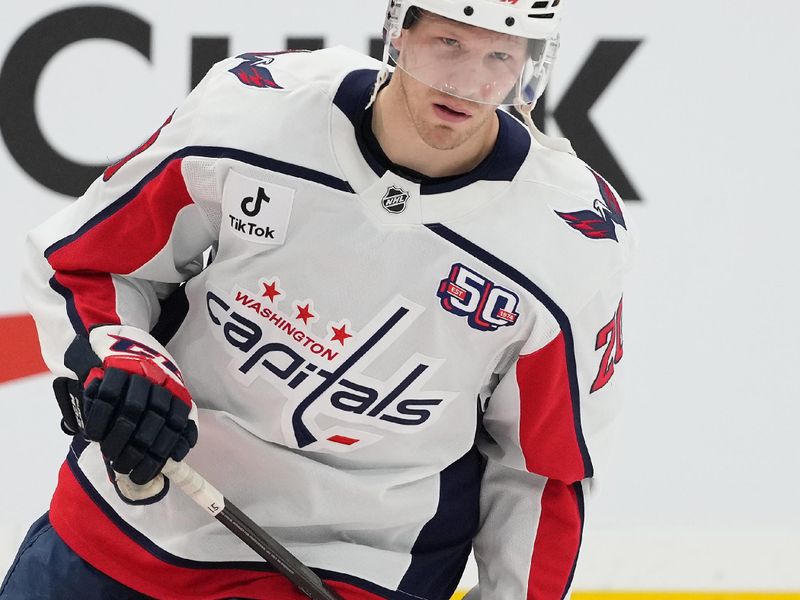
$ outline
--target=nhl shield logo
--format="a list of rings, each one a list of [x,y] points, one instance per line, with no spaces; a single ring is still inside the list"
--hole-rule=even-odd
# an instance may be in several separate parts
[[[382,205],[384,209],[393,214],[400,214],[405,210],[409,197],[409,193],[395,186],[390,186],[387,191],[382,200]]]

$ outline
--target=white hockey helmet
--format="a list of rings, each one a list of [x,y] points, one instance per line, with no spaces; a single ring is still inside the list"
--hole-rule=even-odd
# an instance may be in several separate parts
[[[562,0],[390,0],[384,27],[384,64],[378,79],[378,87],[386,79],[389,60],[412,77],[435,89],[466,100],[500,106],[513,105],[529,113],[547,85],[558,50]],[[421,19],[438,19],[441,25],[449,20],[472,26],[463,42],[433,26],[430,36],[407,35],[407,39],[400,39],[404,30],[409,30]]]

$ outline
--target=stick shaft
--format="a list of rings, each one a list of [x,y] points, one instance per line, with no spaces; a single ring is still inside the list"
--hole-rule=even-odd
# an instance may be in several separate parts
[[[279,572],[285,576],[312,600],[343,600],[340,596],[328,588],[317,575],[235,506],[201,476],[184,462],[177,463],[169,459],[162,472],[173,483],[263,558]]]

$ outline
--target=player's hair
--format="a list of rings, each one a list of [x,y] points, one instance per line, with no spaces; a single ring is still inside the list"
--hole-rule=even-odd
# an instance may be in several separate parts
[[[411,6],[406,14],[403,24],[403,29],[408,29],[410,28],[423,17],[424,13],[423,9],[415,6]]]

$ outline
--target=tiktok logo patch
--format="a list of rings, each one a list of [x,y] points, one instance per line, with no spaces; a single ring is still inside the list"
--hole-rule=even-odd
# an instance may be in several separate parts
[[[259,187],[257,195],[255,197],[249,196],[243,199],[241,206],[242,212],[249,217],[253,217],[259,214],[263,202],[270,203],[270,198],[266,194],[263,187]]]
[[[501,327],[515,325],[520,313],[516,312],[519,302],[518,296],[509,290],[496,285],[490,280],[460,263],[455,263],[451,268],[449,277],[441,281],[437,293],[441,301],[441,306],[447,311],[458,316],[467,317],[467,322],[471,327],[480,331],[494,331]]]
[[[220,237],[225,238],[229,233],[240,239],[257,244],[281,245],[285,242],[292,210],[294,190],[266,181],[261,181],[247,177],[231,170],[226,179],[223,191],[223,216]]]

